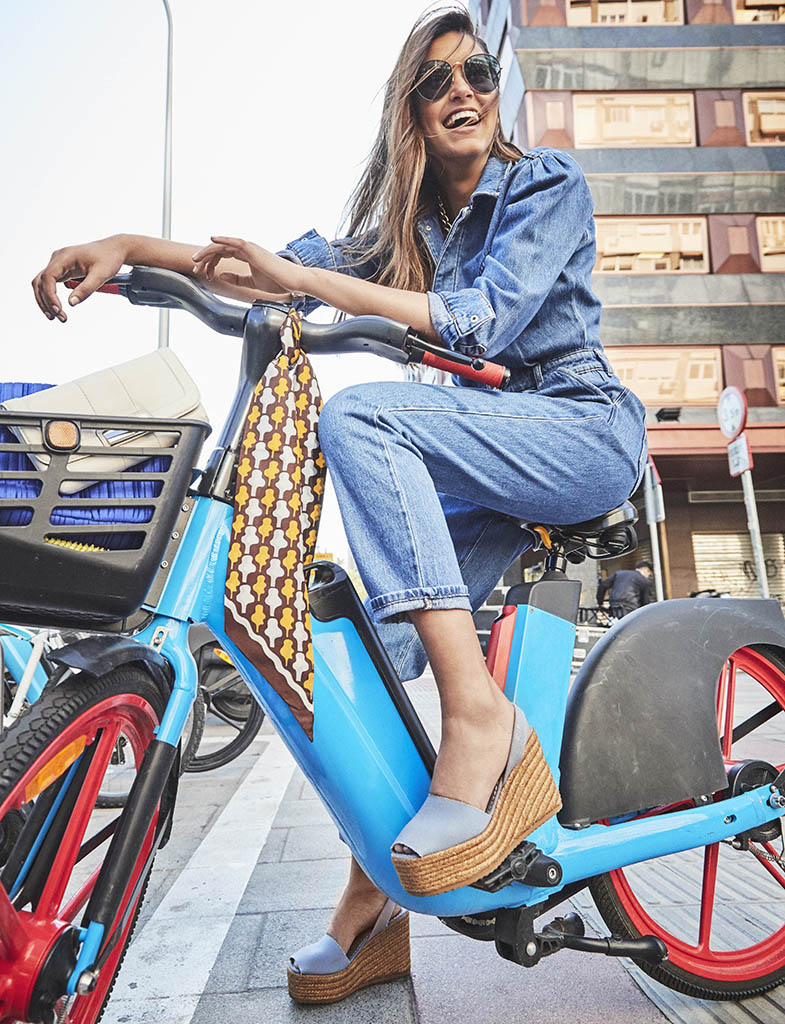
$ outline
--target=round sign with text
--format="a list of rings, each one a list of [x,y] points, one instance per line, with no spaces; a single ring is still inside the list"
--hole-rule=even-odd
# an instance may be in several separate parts
[[[741,434],[746,424],[747,414],[747,404],[745,396],[740,389],[734,386],[729,386],[724,389],[719,398],[717,409],[719,423],[721,431],[727,439],[732,440]]]

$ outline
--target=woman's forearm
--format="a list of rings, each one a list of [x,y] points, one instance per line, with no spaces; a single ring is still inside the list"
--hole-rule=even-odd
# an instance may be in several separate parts
[[[316,268],[300,267],[301,285],[296,289],[321,300],[351,315],[380,315],[406,324],[423,337],[437,343],[442,343],[432,323],[426,294],[383,286],[333,271]]]
[[[244,262],[228,257],[222,258],[214,274],[209,280],[205,275],[196,272],[193,257],[199,246],[148,236],[125,234],[116,237],[126,256],[124,262],[132,266],[159,267],[196,278],[215,294],[251,303],[259,299],[285,301],[290,297],[282,293],[264,292],[251,288],[229,283],[221,279],[221,275],[246,276],[248,268]]]
[[[160,238],[129,234],[115,236],[126,253],[125,262],[133,266],[162,267],[185,275],[202,278],[195,273],[193,257],[199,246]],[[247,274],[247,264],[232,258],[224,258],[220,262],[216,277],[223,273]],[[211,281],[210,286],[212,290],[216,290],[216,281]]]
[[[191,254],[199,247],[170,240],[132,234],[120,234],[115,237],[125,256],[125,262],[132,266],[158,267],[193,276],[194,266]]]

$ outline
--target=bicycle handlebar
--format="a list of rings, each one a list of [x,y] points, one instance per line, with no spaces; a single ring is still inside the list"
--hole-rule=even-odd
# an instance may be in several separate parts
[[[399,363],[421,363],[501,390],[509,383],[509,370],[501,365],[443,348],[418,337],[408,326],[381,316],[358,316],[335,324],[315,324],[304,321],[301,342],[305,351],[320,354],[336,354],[347,351],[369,352]],[[129,273],[117,275],[96,290],[107,293],[124,295],[132,304],[186,310],[218,333],[243,338],[250,310],[224,301],[208,291],[193,279],[172,271],[158,268],[136,267]],[[253,308],[261,306],[280,315],[286,308],[272,303],[255,303]]]

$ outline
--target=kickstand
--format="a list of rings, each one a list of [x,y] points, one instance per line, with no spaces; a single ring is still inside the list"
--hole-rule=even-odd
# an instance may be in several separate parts
[[[551,955],[564,948],[616,957],[627,957],[655,964],[667,959],[669,951],[661,939],[651,935],[645,935],[636,939],[598,938],[585,936],[584,922],[579,915],[572,913],[554,919],[539,932],[534,932],[534,921],[537,916],[537,908],[520,907],[497,910],[495,928],[495,943],[497,951],[502,957],[526,967],[535,966],[543,957]]]

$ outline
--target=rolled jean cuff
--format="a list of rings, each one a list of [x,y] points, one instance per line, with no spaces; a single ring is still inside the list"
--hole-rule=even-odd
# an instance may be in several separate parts
[[[465,609],[472,612],[468,588],[464,586],[441,586],[416,588],[380,595],[371,599],[369,605],[373,619],[378,622],[397,618],[411,610],[452,609]]]

